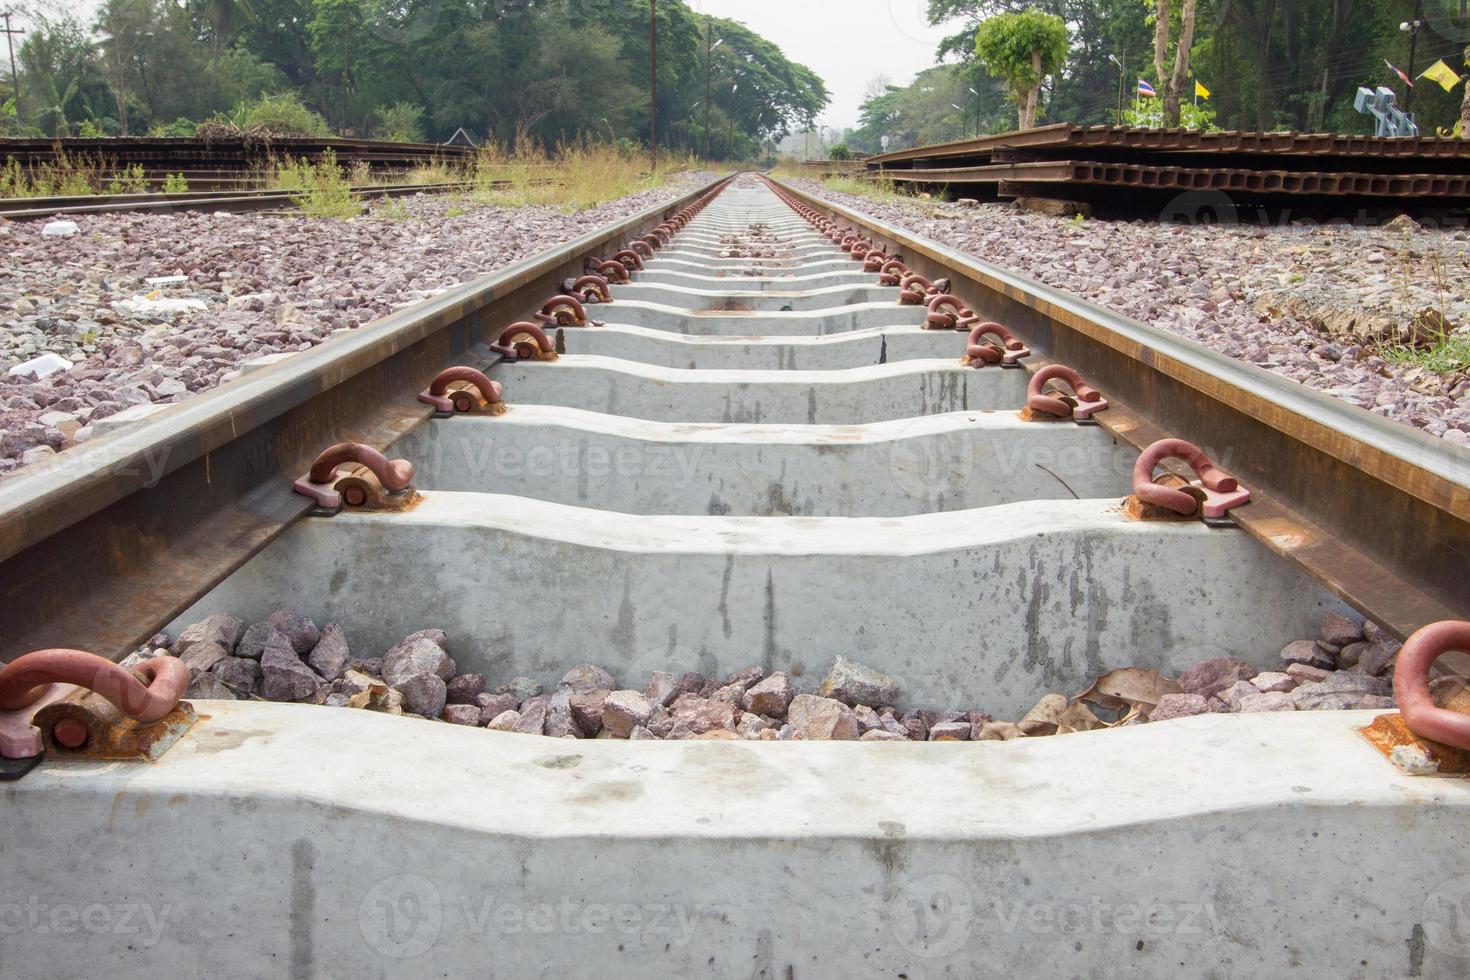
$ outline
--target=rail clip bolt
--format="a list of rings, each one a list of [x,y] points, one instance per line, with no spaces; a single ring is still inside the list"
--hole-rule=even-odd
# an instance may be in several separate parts
[[[504,414],[506,409],[503,399],[503,387],[472,367],[461,366],[446,369],[436,376],[429,388],[419,394],[418,400],[433,407],[439,417],[470,413],[496,415]]]
[[[147,724],[163,720],[178,706],[190,682],[189,667],[176,657],[156,657],[129,669],[94,654],[74,649],[49,649],[26,653],[0,669],[0,756],[9,759],[36,758],[44,748],[40,731],[32,721],[39,710],[81,689],[91,691],[115,707],[124,716]],[[52,728],[53,738],[63,747],[78,748],[88,740],[85,726],[77,720],[68,725],[58,721]]]
[[[1451,651],[1470,651],[1470,622],[1446,621],[1426,626],[1414,633],[1398,653],[1393,679],[1393,690],[1403,718],[1411,732],[1420,737],[1465,751],[1470,751],[1470,716],[1438,705],[1432,695],[1429,676],[1431,667],[1438,658]]]
[[[1064,365],[1052,364],[1039,369],[1031,378],[1028,385],[1027,411],[1022,416],[1031,421],[1071,418],[1079,422],[1088,420],[1096,413],[1108,409],[1108,403],[1099,392],[1084,381],[1078,372]],[[1073,390],[1070,395],[1053,388],[1045,389],[1046,383],[1055,381],[1063,382]]]
[[[330,447],[317,457],[308,473],[295,481],[293,487],[296,492],[315,500],[321,513],[330,514],[338,512],[344,503],[356,507],[371,505],[385,509],[400,509],[418,498],[410,485],[415,471],[411,462],[401,459],[389,460],[380,452],[363,444],[343,442]],[[348,464],[356,464],[353,472],[339,479],[338,468]],[[376,487],[365,479],[365,474],[375,478]]]
[[[1207,521],[1226,521],[1228,510],[1249,502],[1250,492],[1240,486],[1234,477],[1217,467],[1199,447],[1183,439],[1163,439],[1146,448],[1137,460],[1133,472],[1133,494],[1127,506],[1131,515],[1146,519],[1164,516],[1157,511],[1189,517],[1197,514]],[[1183,481],[1183,486],[1166,486],[1155,480],[1154,471],[1164,459],[1180,459],[1199,477],[1193,481]]]
[[[1031,351],[1005,327],[998,323],[988,321],[977,324],[970,330],[966,352],[960,364],[976,367],[997,364],[1009,368],[1021,368],[1020,360],[1031,355]],[[986,341],[987,336],[999,341]]]
[[[523,321],[512,324],[503,331],[495,344],[491,345],[492,349],[512,360],[525,360],[556,361],[558,356],[554,345],[539,325]]]

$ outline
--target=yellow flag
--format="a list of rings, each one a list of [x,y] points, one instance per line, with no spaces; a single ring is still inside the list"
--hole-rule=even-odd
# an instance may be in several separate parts
[[[1211,91],[1196,79],[1195,88],[1196,97],[1208,99],[1211,97]]]
[[[1459,84],[1462,79],[1445,61],[1439,60],[1422,73],[1421,78],[1428,78],[1440,84],[1445,91],[1450,92]]]

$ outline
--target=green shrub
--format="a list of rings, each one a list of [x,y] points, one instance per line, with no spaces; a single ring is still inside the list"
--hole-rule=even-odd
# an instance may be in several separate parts
[[[214,125],[207,123],[200,128],[214,130],[221,123],[226,127],[240,132],[284,136],[329,137],[331,133],[325,119],[305,105],[297,93],[288,90],[274,95],[264,95],[258,100],[241,102],[226,118],[214,120]]]
[[[199,125],[185,118],[180,118],[171,123],[156,123],[149,128],[148,135],[154,138],[189,138],[194,136]]]
[[[423,127],[424,110],[420,106],[405,102],[399,102],[392,105],[380,107],[376,110],[377,121],[376,134],[380,139],[397,142],[423,142],[425,138]]]
[[[162,186],[162,191],[169,194],[182,193],[186,193],[189,189],[187,180],[182,173],[174,173],[166,176]]]
[[[830,151],[830,159],[840,161],[844,161],[852,159],[852,153],[850,147],[845,143],[840,143],[833,146]]]
[[[334,152],[328,148],[320,162],[314,165],[305,161],[289,162],[277,172],[277,185],[292,192],[292,201],[310,217],[349,218],[361,214],[362,204],[352,193],[352,186],[344,169],[337,164]]]

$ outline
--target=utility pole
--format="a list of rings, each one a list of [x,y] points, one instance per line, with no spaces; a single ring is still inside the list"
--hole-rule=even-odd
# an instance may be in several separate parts
[[[710,114],[713,38],[713,18],[707,20],[706,57],[706,87],[704,109],[704,157],[707,162],[710,158]]]
[[[651,63],[650,108],[650,132],[652,172],[656,174],[658,166],[657,98],[657,42],[656,19],[656,0],[649,0],[650,10],[650,59]]]
[[[1411,80],[1406,87],[1404,110],[1406,115],[1411,115],[1415,87],[1412,81],[1415,77],[1417,38],[1417,34],[1423,25],[1422,14],[1423,0],[1416,0],[1414,12],[1412,20],[1401,25],[1401,30],[1407,31],[1410,36],[1410,44],[1408,74]]]
[[[13,42],[14,36],[24,34],[24,30],[12,28],[11,24],[12,12],[3,12],[3,17],[5,25],[4,30],[6,37],[8,49],[17,117],[20,117],[20,91]]]

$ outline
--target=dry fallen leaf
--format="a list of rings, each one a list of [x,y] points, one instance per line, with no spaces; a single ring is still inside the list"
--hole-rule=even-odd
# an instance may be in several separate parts
[[[1155,706],[1164,695],[1180,693],[1181,689],[1175,681],[1153,670],[1144,668],[1124,668],[1112,671],[1098,678],[1090,688],[1078,696],[1077,700],[1090,702],[1111,710],[1135,709]]]

